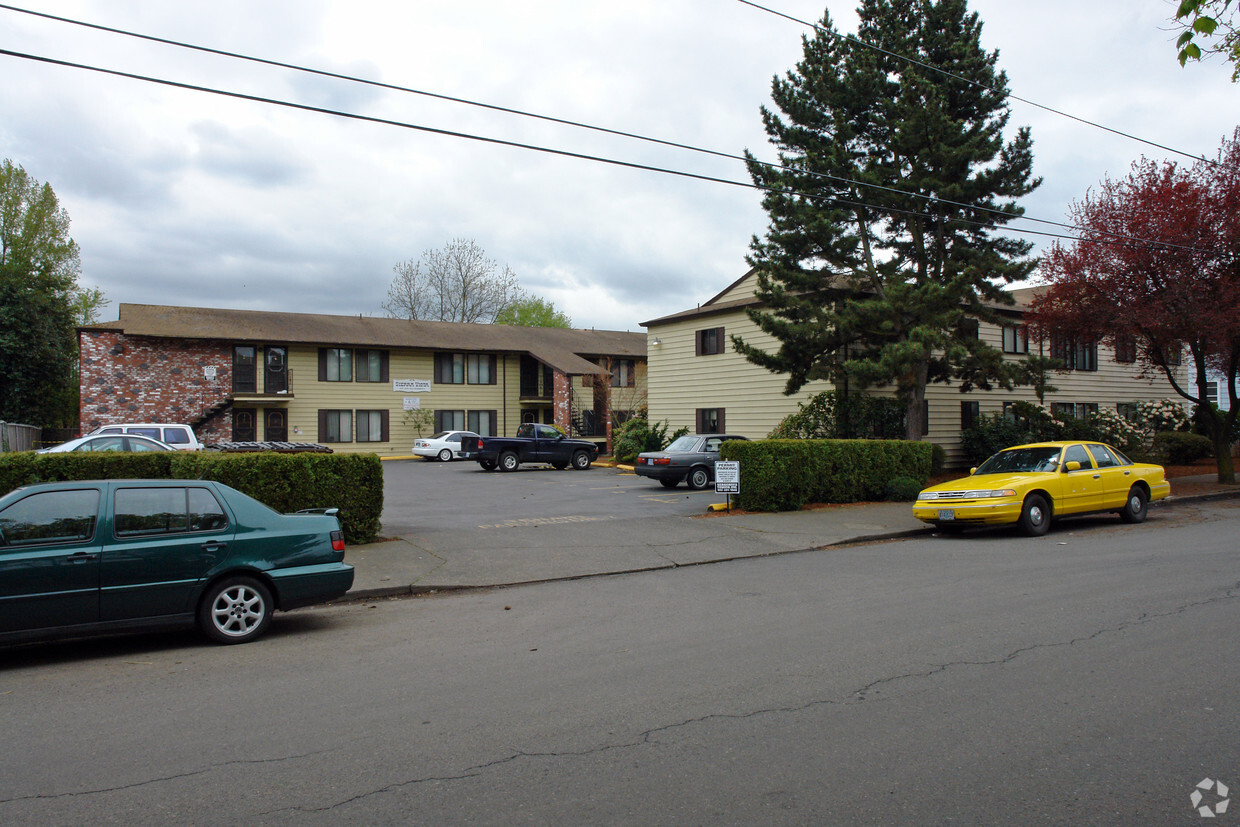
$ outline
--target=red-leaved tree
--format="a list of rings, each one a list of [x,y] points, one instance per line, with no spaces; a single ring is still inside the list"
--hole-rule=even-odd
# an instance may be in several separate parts
[[[1134,164],[1127,178],[1117,181],[1107,180],[1070,208],[1070,221],[1079,228],[1079,238],[1068,246],[1054,244],[1043,260],[1042,271],[1051,286],[1033,301],[1031,324],[1043,335],[1069,336],[1101,342],[1116,348],[1118,356],[1131,353],[1147,372],[1163,373],[1179,395],[1197,405],[1198,422],[1214,443],[1220,482],[1235,482],[1229,439],[1239,413],[1235,384],[1240,363],[1240,131],[1238,127],[1231,140],[1224,140],[1217,159],[1196,161],[1190,168],[1144,159]],[[1207,367],[1223,374],[1231,411],[1223,415],[1207,400]],[[1181,354],[1185,347],[1192,357],[1190,382],[1182,382]]]

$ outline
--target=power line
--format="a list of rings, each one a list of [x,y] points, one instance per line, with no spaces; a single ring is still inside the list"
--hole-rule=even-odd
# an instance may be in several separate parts
[[[1196,155],[1145,139],[1036,102],[955,74],[940,68],[906,56],[891,52],[852,36],[822,28],[821,26],[759,4],[750,0],[738,0],[738,2],[759,10],[811,28],[820,33],[827,34],[854,44],[940,74],[947,77],[990,91],[1004,94],[1008,97],[1034,107],[1122,137],[1179,155],[1196,161],[1200,160],[1217,165],[1219,163],[1200,155]]]
[[[749,159],[739,155],[634,133],[467,99],[359,77],[160,37],[31,10],[0,2],[0,8],[50,20],[147,41],[314,75],[442,100],[632,139],[747,163]],[[1006,210],[956,202],[923,193],[911,193],[892,187],[856,180],[812,170],[796,170],[801,174],[845,184],[920,199],[926,202],[979,211],[1003,217],[1072,230],[1080,230],[1075,225],[1013,213]],[[755,158],[754,162],[770,169],[789,171],[784,165],[761,161]]]
[[[423,125],[321,107],[148,76],[0,48],[1,55],[176,88],[377,124],[526,150],[627,168],[763,191],[789,196],[829,202],[841,206],[867,208],[883,213],[933,220],[934,216],[899,208],[881,207],[864,202],[729,179],[565,150],[454,131]],[[1213,253],[1214,251],[1174,244],[1133,238],[1123,238],[1110,244],[1140,249],[1174,249],[1189,252]],[[1084,240],[1077,236],[1013,227],[1003,227],[1010,232],[1074,241]],[[992,225],[957,217],[958,224],[992,230]]]

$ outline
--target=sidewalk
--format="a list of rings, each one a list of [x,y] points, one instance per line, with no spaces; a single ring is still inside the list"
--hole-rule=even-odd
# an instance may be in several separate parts
[[[715,514],[696,517],[663,517],[633,522],[561,520],[409,535],[347,549],[346,561],[355,567],[355,582],[345,601],[446,590],[491,587],[663,569],[824,548],[828,546],[932,533],[933,529],[912,518],[910,504],[881,502],[830,506],[796,512]],[[1152,509],[1224,497],[1240,497],[1240,485],[1220,485],[1212,474],[1171,480],[1173,495]]]

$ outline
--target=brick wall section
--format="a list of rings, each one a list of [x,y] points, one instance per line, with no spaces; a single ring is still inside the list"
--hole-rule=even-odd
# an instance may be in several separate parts
[[[571,433],[572,408],[571,399],[572,395],[571,380],[567,375],[558,370],[553,370],[553,414],[554,424]]]
[[[118,331],[84,330],[79,333],[81,365],[80,392],[80,424],[84,434],[104,424],[124,422],[152,422],[193,423],[206,411],[229,396],[232,384],[231,348],[225,343],[208,340],[187,340],[129,336]],[[231,412],[225,410],[194,429],[202,441],[231,438]],[[216,367],[215,380],[205,379],[203,367]]]

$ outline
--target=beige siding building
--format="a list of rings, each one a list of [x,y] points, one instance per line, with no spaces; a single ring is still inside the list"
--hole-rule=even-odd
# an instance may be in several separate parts
[[[303,442],[327,444],[336,451],[407,455],[420,431],[409,420],[409,411],[431,411],[421,436],[440,430],[472,430],[484,435],[512,435],[522,422],[548,422],[609,449],[612,426],[645,404],[645,335],[640,333],[433,322],[379,318],[122,304],[118,320],[80,328],[82,430],[107,424],[153,421],[191,424],[203,442]]]
[[[751,272],[699,307],[642,323],[647,328],[649,414],[652,421],[668,420],[672,428],[686,427],[701,432],[724,430],[754,438],[764,438],[782,419],[815,394],[832,389],[831,382],[811,382],[791,397],[783,394],[787,376],[770,372],[747,361],[730,347],[730,336],[739,335],[749,344],[771,350],[778,349],[778,341],[761,331],[748,317],[745,309],[759,305],[754,295],[756,276]],[[1058,390],[1047,395],[1046,404],[1055,410],[1082,415],[1091,410],[1123,410],[1140,401],[1178,398],[1164,377],[1144,377],[1131,354],[1117,354],[1109,348],[1087,343],[1029,343],[1018,325],[1035,287],[1016,291],[1017,307],[1001,311],[1013,320],[1013,328],[982,324],[977,335],[1013,360],[1025,360],[1030,349],[1063,359],[1070,369],[1051,374],[1050,381]],[[949,465],[961,463],[960,432],[975,418],[1003,411],[1005,404],[1020,400],[1036,403],[1036,395],[1031,388],[960,393],[956,385],[932,384],[927,388],[928,430],[924,438],[944,447]]]

